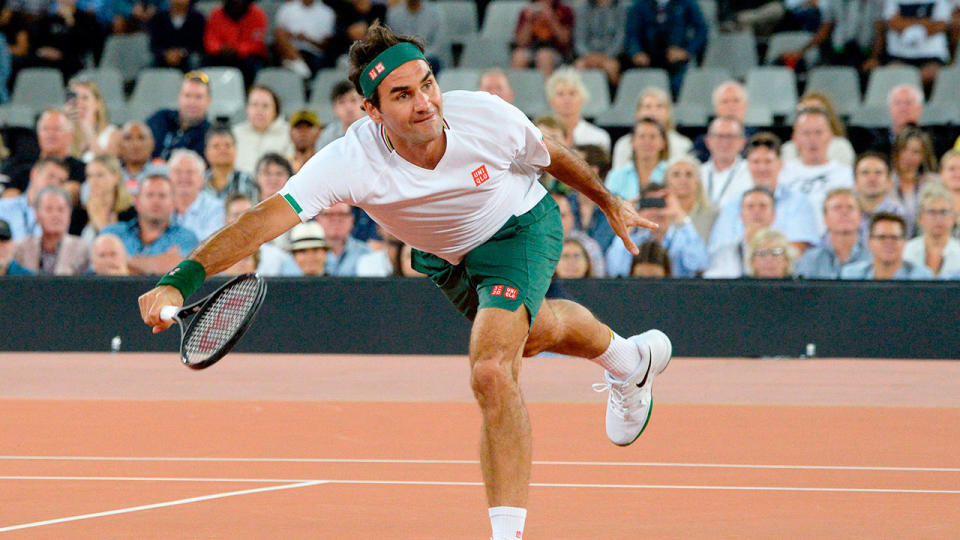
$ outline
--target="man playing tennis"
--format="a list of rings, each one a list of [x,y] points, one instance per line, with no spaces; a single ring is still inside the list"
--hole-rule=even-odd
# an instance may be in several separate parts
[[[360,206],[389,232],[415,248],[413,264],[417,270],[427,274],[464,315],[473,321],[469,349],[472,388],[482,412],[481,461],[494,540],[522,538],[531,466],[531,430],[517,381],[522,357],[545,351],[586,358],[604,367],[610,391],[606,419],[607,436],[617,445],[629,445],[641,434],[650,416],[653,378],[665,369],[672,352],[670,339],[656,329],[625,340],[575,302],[543,299],[562,249],[562,228],[558,207],[537,180],[541,168],[588,196],[607,214],[611,226],[632,253],[638,253],[628,234],[633,226],[657,227],[639,216],[631,205],[608,192],[588,165],[556,141],[546,140],[522,112],[496,97],[482,92],[451,91],[443,95],[424,57],[422,44],[417,38],[397,35],[377,23],[350,50],[351,80],[364,97],[363,105],[368,117],[355,122],[344,136],[314,155],[280,192],[264,201],[207,240],[139,300],[143,320],[158,333],[172,324],[159,318],[162,305],[182,305],[208,275],[214,275],[254,252],[259,246],[339,201]]]

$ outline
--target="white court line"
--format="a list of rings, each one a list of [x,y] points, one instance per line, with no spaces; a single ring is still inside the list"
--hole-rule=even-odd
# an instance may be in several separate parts
[[[287,463],[374,464],[437,464],[441,465],[462,464],[479,464],[479,460],[405,459],[361,459],[339,458],[280,458],[208,457],[171,457],[155,456],[151,457],[127,456],[22,456],[6,455],[0,456],[0,460],[15,461],[105,461],[128,462],[242,462]],[[615,462],[593,461],[534,461],[533,465],[579,466],[706,468],[828,470],[923,472],[960,472],[960,468],[936,467],[860,466],[802,465],[768,464],[698,463],[668,462]]]
[[[632,484],[560,483],[530,483],[531,487],[622,489],[716,490],[757,491],[831,492],[862,493],[921,494],[945,494],[960,495],[960,490],[907,489],[887,488],[846,488],[824,487],[768,486]],[[185,500],[187,502],[240,494],[251,493],[320,484],[371,485],[459,486],[483,486],[482,482],[472,481],[434,481],[333,479],[319,480],[239,478],[199,478],[195,481],[208,482],[295,482],[297,483],[278,486]],[[102,477],[22,476],[0,476],[0,480],[53,480],[98,481],[102,480],[125,481],[177,481],[190,482],[191,478],[135,477]],[[134,510],[121,510],[112,513],[120,513]],[[174,503],[161,503],[161,506],[168,506]],[[157,506],[151,505],[137,509],[144,509]]]
[[[153,504],[88,514],[67,517],[0,528],[0,532],[5,532],[35,527],[108,516],[166,507],[222,498],[241,495],[298,488],[326,483],[320,479],[292,484],[245,490],[222,493],[210,495],[177,500]]]

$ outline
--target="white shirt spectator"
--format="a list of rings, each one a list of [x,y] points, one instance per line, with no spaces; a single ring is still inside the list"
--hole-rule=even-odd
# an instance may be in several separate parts
[[[276,152],[283,156],[290,156],[294,150],[289,134],[290,127],[283,117],[279,115],[263,134],[255,130],[250,122],[246,121],[233,127],[232,131],[236,142],[236,157],[234,165],[236,169],[252,175],[256,174],[255,168],[260,157],[269,152]]]
[[[957,274],[960,270],[960,241],[954,238],[950,238],[947,243],[943,251],[943,260],[940,270],[934,277],[942,278]],[[907,242],[904,249],[903,256],[903,260],[909,262],[918,267],[926,267],[925,239],[922,235]]]
[[[827,152],[827,156],[830,161],[835,161],[853,167],[856,160],[856,153],[852,145],[848,139],[838,136],[834,136],[830,141]],[[796,145],[793,141],[787,141],[781,147],[781,159],[785,162],[793,160],[798,158],[798,153]]]
[[[199,240],[203,240],[221,228],[224,223],[224,206],[220,200],[206,191],[201,191],[183,214],[174,212],[171,219],[171,223],[187,229],[194,233]]]
[[[746,160],[738,156],[732,165],[723,171],[718,171],[712,158],[701,166],[701,175],[703,186],[708,198],[716,208],[722,208],[732,201],[739,201],[742,194],[754,185]]]
[[[825,231],[822,212],[825,196],[831,190],[837,188],[853,188],[854,184],[853,167],[833,161],[820,165],[810,166],[805,165],[798,159],[786,162],[779,176],[779,184],[806,196],[815,210],[814,215],[816,223],[816,229],[820,235]]]
[[[601,147],[609,155],[611,148],[611,139],[608,133],[604,130],[591,124],[582,118],[573,131],[573,142],[575,146],[588,145],[596,145]]]
[[[894,57],[914,59],[925,58],[937,58],[945,62],[949,61],[947,37],[944,31],[931,36],[922,25],[913,25],[900,32],[888,30],[886,44],[888,54]],[[884,19],[888,20],[898,15],[910,18],[924,18],[949,23],[951,19],[951,7],[948,0],[886,0],[883,13]]]
[[[616,142],[613,147],[611,168],[618,168],[631,162],[633,149],[632,144],[632,132],[620,137]],[[667,137],[669,154],[668,161],[680,157],[690,154],[693,149],[693,141],[672,129],[667,132]]]
[[[298,34],[302,34],[314,42],[321,42],[334,35],[336,17],[333,9],[321,0],[314,0],[310,6],[306,6],[298,0],[291,0],[284,3],[276,13],[276,26],[288,31],[292,36],[292,43],[296,49],[316,54],[322,54],[321,50],[308,41],[295,38]],[[242,155],[238,147],[238,156]]]

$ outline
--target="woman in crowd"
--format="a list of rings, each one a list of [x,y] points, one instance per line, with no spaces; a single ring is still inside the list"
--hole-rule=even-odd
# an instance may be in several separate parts
[[[763,229],[755,234],[748,244],[749,275],[754,278],[773,279],[791,278],[794,264],[797,258],[795,249],[791,246],[786,237],[780,232],[770,229]]]
[[[951,193],[942,184],[930,182],[920,190],[917,221],[921,234],[906,243],[903,255],[904,260],[918,266],[926,266],[935,277],[954,276],[960,271],[960,241],[950,236],[957,220]]]
[[[852,145],[846,136],[846,128],[836,113],[829,97],[821,93],[812,91],[804,94],[800,99],[797,105],[797,111],[807,108],[814,108],[826,111],[833,135],[828,147],[828,156],[830,160],[853,166],[856,159],[856,153]],[[781,146],[781,158],[784,162],[798,158],[797,148],[793,141],[789,141]]]
[[[631,277],[640,278],[663,278],[671,276],[671,265],[669,256],[665,248],[658,242],[654,240],[649,240],[638,246],[639,254],[634,256],[632,261],[630,275]]]
[[[65,111],[74,124],[73,139],[70,154],[89,164],[94,156],[102,154],[117,155],[120,133],[117,127],[109,123],[107,109],[98,87],[94,81],[73,79],[69,84]]]
[[[585,248],[578,240],[569,238],[564,241],[560,259],[555,271],[555,277],[562,279],[578,279],[590,277],[591,273],[590,257]]]
[[[702,185],[700,164],[693,157],[687,156],[672,159],[668,164],[666,172],[666,184],[685,215],[689,217],[704,243],[708,243],[710,234],[718,214],[718,209],[712,206],[707,198]]]
[[[666,91],[657,87],[648,87],[642,91],[638,97],[635,115],[635,119],[647,117],[656,120],[666,131],[669,150],[669,158],[673,159],[690,153],[694,147],[691,140],[677,132],[674,125],[672,104],[669,96]],[[623,136],[617,140],[612,153],[612,168],[617,168],[629,162],[632,148],[631,142],[632,138],[632,133]]]
[[[235,166],[236,170],[254,174],[256,165],[261,156],[272,151],[286,157],[294,152],[289,135],[289,127],[280,115],[281,106],[279,98],[272,90],[264,86],[254,84],[248,93],[246,109],[247,120],[233,127],[237,155]]]
[[[93,158],[86,166],[86,180],[81,197],[86,223],[81,233],[81,237],[90,244],[106,226],[121,221],[128,221],[137,215],[133,207],[133,198],[124,186],[122,169],[117,158],[103,153]]]
[[[955,149],[951,149],[944,154],[940,161],[940,175],[943,185],[950,194],[954,211],[960,215],[960,150]],[[955,225],[951,235],[960,239],[960,227]]]
[[[908,126],[897,136],[891,158],[891,175],[895,188],[894,194],[902,204],[906,213],[903,217],[910,223],[916,223],[916,212],[921,188],[929,181],[939,182],[939,177],[936,173],[937,165],[930,136],[919,128]],[[908,238],[915,236],[915,231],[908,231]]]
[[[666,170],[666,161],[669,154],[669,148],[665,129],[654,119],[647,117],[642,117],[635,123],[632,140],[633,152],[632,160],[625,165],[613,169],[606,177],[605,184],[608,189],[615,194],[627,200],[637,199],[642,190],[651,183],[663,183]]]
[[[611,142],[609,134],[604,130],[584,120],[581,115],[583,106],[590,98],[589,94],[580,76],[574,68],[562,68],[553,73],[546,82],[546,92],[549,105],[554,115],[563,124],[567,137],[565,142],[568,147],[591,144],[596,144],[603,148],[605,152],[610,152]]]

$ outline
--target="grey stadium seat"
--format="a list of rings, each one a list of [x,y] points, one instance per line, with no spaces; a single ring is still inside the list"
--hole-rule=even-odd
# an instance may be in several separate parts
[[[645,89],[649,87],[657,87],[669,93],[669,80],[665,70],[653,68],[638,69],[634,67],[622,73],[614,101],[609,108],[596,116],[595,120],[597,124],[607,127],[623,127],[632,126],[636,109],[638,96]]]
[[[582,111],[582,116],[590,118],[594,118],[610,108],[610,96],[609,87],[606,74],[603,70],[592,69],[590,70],[578,70],[590,97],[584,105]]]
[[[293,112],[303,108],[306,102],[306,94],[303,81],[300,77],[291,71],[284,68],[272,67],[262,68],[256,75],[255,83],[268,87],[276,93],[280,99],[281,105],[281,114],[288,115]]]
[[[183,81],[183,75],[179,70],[172,68],[148,68],[140,72],[130,98],[127,104],[127,120],[143,120],[158,110],[164,108],[177,108],[177,97]]]
[[[727,69],[719,68],[705,68],[690,68],[684,78],[684,83],[679,95],[678,104],[687,105],[699,105],[709,110],[713,110],[712,97],[713,90],[722,83],[733,79]]]
[[[224,117],[235,118],[237,113],[245,109],[246,95],[245,88],[242,74],[239,69],[231,67],[207,67],[203,69],[210,78],[210,90],[212,98],[208,114],[212,118]]]
[[[477,4],[471,0],[451,0],[442,2],[434,2],[434,5],[442,12],[444,23],[444,31],[448,43],[463,44],[478,32],[478,25]]]
[[[939,103],[929,103],[924,106],[923,112],[919,120],[919,125],[923,126],[940,125],[951,125],[960,124],[960,104],[948,102],[943,102]]]
[[[546,100],[545,91],[545,81],[542,73],[534,69],[526,69],[522,70],[508,70],[507,75],[514,92],[514,105],[529,116],[536,117],[549,112],[549,107]]]
[[[104,67],[106,68],[84,69],[73,78],[80,80],[89,80],[96,84],[104,101],[111,123],[122,124],[126,118],[126,101],[124,92],[122,74],[115,68]]]
[[[766,53],[764,63],[769,65],[775,63],[779,57],[786,53],[799,49],[808,43],[814,35],[810,32],[794,31],[789,32],[781,32],[773,34],[770,39]],[[819,60],[819,51],[816,47],[812,47],[804,56],[807,66],[812,68]]]
[[[774,124],[773,114],[769,108],[763,105],[754,104],[751,97],[751,105],[747,108],[744,119],[744,125],[748,127],[768,127]]]
[[[816,91],[827,95],[831,100],[834,108],[838,115],[846,116],[854,114],[860,107],[860,97],[859,77],[855,68],[840,66],[823,66],[811,70],[808,75],[806,91]]]
[[[139,72],[150,65],[152,60],[152,54],[149,48],[149,38],[145,32],[122,35],[110,35],[106,40],[99,67],[108,67],[118,69],[126,83],[137,78]]]
[[[310,96],[308,104],[309,108],[317,113],[324,125],[335,120],[330,95],[333,88],[337,83],[343,80],[347,80],[347,72],[333,68],[328,68],[319,70],[310,83]]]
[[[702,67],[725,68],[734,77],[741,80],[746,77],[749,70],[758,65],[758,56],[756,48],[756,38],[752,32],[737,32],[735,33],[721,33],[708,43],[704,57]]]
[[[483,27],[480,34],[485,38],[505,44],[512,43],[520,12],[531,4],[525,1],[507,0],[499,0],[488,3],[486,10]]]
[[[951,66],[940,70],[934,85],[930,101],[930,104],[938,104],[945,103],[960,104],[960,96],[958,96],[958,89],[960,89],[960,67],[955,66]]]
[[[793,71],[785,67],[768,66],[755,68],[747,75],[746,88],[749,96],[750,108],[756,105],[767,108],[769,113],[776,115],[787,115],[795,109],[797,101],[796,79]]]
[[[487,38],[481,35],[476,35],[466,40],[458,67],[465,68],[486,68],[495,67],[506,68],[510,66],[511,54],[509,48],[509,41],[499,41]]]
[[[696,127],[703,127],[707,125],[711,109],[700,104],[688,103],[690,104],[679,104],[674,107],[673,113],[674,125]]]
[[[719,32],[718,11],[717,0],[696,0],[699,6],[708,29],[708,40],[712,40]]]
[[[480,77],[483,70],[467,68],[452,68],[445,69],[438,74],[438,83],[442,91],[457,90],[475,90],[478,88]]]
[[[30,107],[21,105],[7,104],[0,106],[0,124],[6,127],[19,127],[33,130],[36,126],[37,112]]]
[[[854,113],[850,119],[849,124],[851,126],[867,128],[876,128],[889,126],[889,118],[886,105],[867,105],[865,104]]]
[[[912,84],[918,88],[922,88],[919,70],[912,66],[900,65],[896,66],[885,66],[877,68],[871,73],[868,83],[866,94],[864,98],[864,105],[882,105],[886,106],[889,92],[894,87],[901,84]]]
[[[16,105],[27,107],[39,112],[48,107],[62,107],[65,102],[65,93],[63,76],[60,71],[54,68],[24,68],[19,72],[15,81],[10,103]]]

